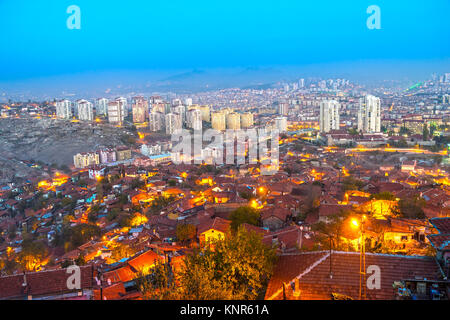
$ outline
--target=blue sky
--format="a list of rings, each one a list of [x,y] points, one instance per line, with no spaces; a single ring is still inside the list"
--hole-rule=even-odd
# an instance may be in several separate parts
[[[450,57],[450,1],[446,0],[371,0],[309,1],[263,0],[192,1],[184,0],[109,1],[101,0],[0,0],[0,82],[6,83],[28,79],[88,72],[92,73],[116,70],[169,70],[243,67],[252,66],[297,66],[370,60],[412,61],[419,63],[423,61],[431,62],[448,61]],[[65,26],[68,15],[65,10],[73,3],[81,8],[81,30],[70,30]],[[366,26],[367,15],[366,8],[374,4],[381,8],[381,30],[369,30]]]

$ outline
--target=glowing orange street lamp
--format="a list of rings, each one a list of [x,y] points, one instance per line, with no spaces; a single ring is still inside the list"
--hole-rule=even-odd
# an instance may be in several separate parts
[[[362,215],[360,219],[361,220],[359,220],[355,218],[351,219],[351,226],[354,228],[359,228],[360,230],[361,235],[360,250],[360,268],[359,272],[360,276],[359,291],[359,299],[361,300],[366,298],[366,276],[365,269],[366,271],[365,262],[365,239],[364,228],[365,220],[368,220],[367,219],[366,215]],[[364,291],[363,289],[364,286]]]

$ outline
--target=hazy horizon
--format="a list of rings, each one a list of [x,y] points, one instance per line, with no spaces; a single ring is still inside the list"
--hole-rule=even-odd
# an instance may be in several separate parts
[[[34,97],[50,95],[61,96],[63,92],[92,95],[97,95],[108,90],[128,88],[132,91],[144,90],[185,92],[263,84],[311,77],[342,78],[369,84],[385,80],[412,82],[422,80],[432,74],[450,72],[450,21],[447,16],[450,11],[450,2],[446,0],[423,1],[419,0],[382,0],[340,1],[324,0],[315,2],[279,0],[275,6],[270,0],[248,1],[229,0],[225,3],[208,1],[163,0],[115,2],[100,0],[20,1],[2,0],[0,7],[0,97],[13,96]],[[380,28],[370,29],[367,24],[371,15],[367,8],[376,4],[380,13]],[[80,29],[68,28],[71,14],[69,9],[73,4],[79,8]]]

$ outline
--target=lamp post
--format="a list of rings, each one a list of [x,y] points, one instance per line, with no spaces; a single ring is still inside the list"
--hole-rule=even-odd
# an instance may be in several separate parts
[[[364,227],[366,216],[363,214],[359,220],[355,218],[351,220],[352,227],[359,228],[361,236],[360,249],[360,259],[359,274],[360,278],[359,283],[359,300],[366,300],[366,274],[365,251],[365,232]]]

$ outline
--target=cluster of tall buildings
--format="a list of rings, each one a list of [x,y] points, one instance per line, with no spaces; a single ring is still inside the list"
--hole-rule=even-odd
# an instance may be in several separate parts
[[[211,113],[211,127],[214,129],[219,131],[228,129],[235,130],[244,129],[252,127],[254,124],[253,113],[237,113],[230,109],[224,109]]]
[[[127,109],[131,111],[131,120],[133,123],[140,124],[148,123],[150,131],[163,131],[167,134],[173,134],[177,129],[187,128],[195,130],[202,130],[203,122],[210,123],[212,128],[218,130],[234,129],[234,130],[250,128],[254,126],[254,121],[253,114],[249,112],[239,113],[230,108],[214,111],[207,105],[199,105],[193,104],[191,98],[182,99],[175,99],[168,103],[158,96],[153,96],[148,99],[141,96],[136,96],[131,99],[130,106],[126,98],[122,97],[111,100],[104,98],[96,99],[94,104],[84,99],[78,100],[73,103],[68,100],[63,100],[56,102],[56,114],[59,119],[71,119],[76,115],[79,120],[87,121],[91,121],[95,120],[95,115],[106,117],[109,123],[120,126],[124,123],[125,119],[128,115]]]
[[[357,115],[357,128],[358,132],[369,133],[377,133],[381,131],[381,107],[380,98],[371,95],[367,95],[359,99],[359,107]],[[340,118],[340,105],[338,101],[334,100],[325,100],[320,103],[319,125],[321,133],[327,133],[333,130],[339,130]]]

